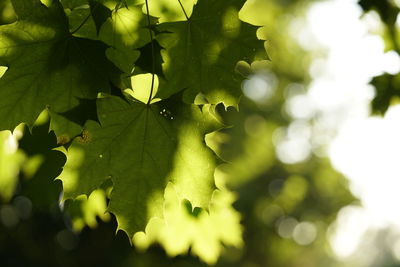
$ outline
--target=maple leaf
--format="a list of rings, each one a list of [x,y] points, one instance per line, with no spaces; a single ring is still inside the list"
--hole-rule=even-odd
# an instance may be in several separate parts
[[[168,255],[172,257],[187,253],[190,247],[192,247],[191,253],[198,255],[201,259],[209,264],[215,264],[221,252],[223,247],[222,243],[235,247],[240,247],[244,244],[241,238],[242,230],[240,224],[240,214],[232,208],[232,204],[235,199],[234,195],[230,192],[225,190],[215,190],[210,203],[209,212],[197,208],[193,209],[189,202],[181,199],[174,189],[173,185],[169,184],[165,191],[164,197],[165,199],[163,213],[163,218],[154,218],[150,219],[145,232],[139,232],[134,235],[133,241],[136,246],[141,249],[145,249],[153,243],[157,242],[163,245]]]
[[[84,227],[88,226],[91,228],[95,228],[98,226],[97,217],[106,222],[110,220],[111,216],[107,211],[107,199],[106,192],[102,189],[97,189],[90,194],[87,198],[85,196],[81,196],[74,200],[69,200],[64,203],[64,209],[66,213],[71,219],[72,228],[73,228],[75,232],[81,232]]]
[[[70,31],[76,36],[97,40],[100,29],[103,24],[111,15],[111,9],[104,5],[103,1],[87,0],[60,0],[65,10],[68,17]]]
[[[391,103],[395,98],[400,96],[400,88],[399,84],[400,78],[400,74],[393,75],[386,73],[382,75],[374,77],[369,83],[375,87],[375,94],[374,98],[371,103],[372,110],[375,114],[379,114],[384,115],[388,109]]]
[[[136,231],[143,230],[149,218],[156,216],[162,216],[163,192],[168,182],[172,182],[183,197],[191,202],[193,206],[207,208],[212,193],[215,187],[214,182],[214,172],[217,159],[214,153],[206,145],[204,139],[205,134],[213,131],[222,126],[208,110],[212,106],[204,106],[202,109],[195,105],[177,105],[177,101],[169,99],[150,105],[129,100],[125,101],[118,97],[107,97],[98,100],[98,115],[100,124],[89,120],[86,125],[83,136],[74,140],[68,152],[66,165],[63,172],[59,178],[63,181],[65,198],[74,198],[82,194],[89,194],[109,178],[113,181],[113,188],[109,208],[116,216],[119,228],[127,232],[131,238]]]
[[[81,6],[88,4],[88,0],[60,0],[64,8],[68,8],[68,9],[72,10]]]
[[[149,26],[145,16],[142,12],[142,5],[134,1],[132,2],[126,2],[123,4],[113,3],[116,5],[109,18],[105,20],[100,29],[99,36],[100,39],[111,47],[107,51],[107,57],[122,70],[126,73],[131,73],[133,69],[135,61],[137,60],[140,54],[137,49],[143,46],[150,41],[149,29],[147,27]],[[151,23],[155,23],[157,21],[153,18],[149,18]]]
[[[54,181],[55,178],[61,173],[62,167],[65,163],[66,159],[65,155],[59,151],[53,149],[57,147],[56,137],[53,132],[49,132],[48,113],[43,111],[31,130],[29,130],[25,127],[23,136],[19,142],[18,146],[26,155],[27,159],[25,163],[26,168],[23,173],[24,181],[20,188],[19,193],[29,198],[37,209],[43,209],[53,207],[58,201],[62,189],[62,185],[60,181]]]
[[[153,40],[153,43],[149,43],[142,47],[138,49],[140,52],[140,57],[136,60],[135,65],[135,69],[134,74],[148,73],[152,73],[153,72],[160,77],[163,77],[162,69],[162,65],[163,61],[161,55],[161,50],[163,49],[160,45],[156,40]],[[154,61],[151,61],[148,59],[153,57],[153,52],[154,54]],[[154,71],[153,68],[153,64],[154,66]]]
[[[194,7],[192,16],[185,21],[179,22],[163,23],[157,26],[158,31],[167,33],[157,35],[157,40],[165,50],[161,51],[164,60],[163,71],[166,78],[161,80],[158,97],[164,99],[181,90],[187,88],[184,95],[184,100],[189,103],[193,102],[198,93],[202,93],[210,103],[215,104],[222,102],[226,106],[237,106],[238,99],[241,94],[240,85],[241,77],[233,72],[238,61],[242,60],[250,62],[256,59],[267,59],[264,46],[264,41],[256,39],[256,27],[239,20],[238,13],[244,1],[238,0],[221,1],[217,0],[199,1]]]
[[[69,24],[69,30],[74,36],[79,37],[97,40],[96,24],[93,18],[89,4],[86,0],[72,1],[66,0],[61,1],[64,8]]]
[[[153,0],[148,2],[149,10],[149,14],[155,17],[158,17],[160,22],[164,22],[181,21],[186,20],[186,16],[191,16],[193,7],[197,0],[177,0],[173,1],[169,0]],[[147,11],[145,7],[143,7],[143,13],[146,13]],[[185,12],[182,11],[182,8],[184,8]]]
[[[38,0],[13,0],[13,5],[18,18],[16,23],[0,27],[0,65],[9,67],[0,80],[0,129],[12,129],[22,121],[31,126],[43,109],[48,107],[52,114],[67,112],[79,104],[79,99],[91,99],[96,98],[99,91],[110,92],[110,82],[119,72],[105,56],[106,45],[98,41],[75,37],[69,32],[68,20],[60,3],[56,1],[48,7],[44,5]],[[52,121],[58,135],[74,136],[80,127],[72,122],[60,119],[55,116]],[[62,128],[67,132],[58,132]]]

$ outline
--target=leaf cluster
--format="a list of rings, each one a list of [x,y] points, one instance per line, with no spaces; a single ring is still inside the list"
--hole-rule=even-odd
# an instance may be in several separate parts
[[[166,218],[189,203],[191,208],[205,211],[199,218],[207,224],[219,217],[218,212],[226,212],[233,200],[224,201],[224,207],[211,209],[211,199],[225,199],[215,192],[225,192],[223,188],[218,189],[214,180],[215,169],[221,161],[205,143],[205,135],[224,127],[216,112],[216,105],[237,107],[241,93],[240,84],[243,77],[234,71],[238,62],[266,59],[264,41],[257,39],[257,28],[241,20],[238,15],[244,1],[197,0],[175,1],[153,0],[11,0],[17,19],[14,23],[0,26],[0,63],[2,74],[0,83],[0,130],[12,130],[22,122],[31,128],[41,112],[46,109],[50,115],[50,130],[54,131],[59,146],[63,146],[67,161],[59,178],[63,185],[63,199],[78,198],[82,195],[88,196],[106,184],[112,184],[107,210],[116,216],[118,227],[132,238],[136,232],[144,230],[149,221],[159,220],[163,224],[172,223]],[[231,241],[227,236],[216,235],[201,246],[221,241],[236,246],[240,246],[240,239]],[[199,239],[185,239],[185,245],[171,253],[185,253],[190,245],[199,246]],[[232,210],[228,224],[237,225],[240,219]],[[217,255],[204,255],[199,247],[199,255],[209,262],[214,262]],[[149,237],[171,248],[170,244],[160,237]],[[177,224],[181,224],[192,218],[183,216]],[[160,236],[167,234],[163,230],[158,230]]]
[[[360,0],[359,4],[363,9],[365,13],[372,11],[377,12],[384,26],[384,30],[382,33],[386,46],[386,50],[392,50],[400,56],[400,47],[399,30],[396,23],[400,9],[393,1],[386,0],[382,1],[372,0]],[[400,87],[398,74],[392,74],[386,73],[375,77],[369,83],[375,87],[375,96],[371,104],[372,112],[383,115],[392,103],[397,102],[399,95]]]

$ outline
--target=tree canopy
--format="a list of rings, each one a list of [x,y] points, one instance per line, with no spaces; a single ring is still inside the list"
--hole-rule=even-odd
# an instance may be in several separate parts
[[[307,71],[312,57],[287,33],[292,22],[287,16],[302,16],[308,5],[301,1],[226,0],[2,0],[0,4],[0,179],[0,255],[7,266],[202,266],[207,263],[222,266],[335,266],[334,258],[327,248],[326,232],[341,208],[355,201],[348,189],[346,179],[332,168],[327,158],[311,154],[307,161],[294,164],[280,162],[275,149],[276,134],[289,127],[292,118],[282,110],[289,91],[297,93],[311,81]],[[387,45],[399,52],[395,25],[398,9],[388,1],[362,1],[358,4],[366,11],[375,9],[387,27]],[[378,91],[372,103],[374,111],[384,113],[397,93],[398,75],[385,74],[372,80]],[[255,79],[269,86],[274,93],[254,100],[246,94],[246,83],[256,87]]]

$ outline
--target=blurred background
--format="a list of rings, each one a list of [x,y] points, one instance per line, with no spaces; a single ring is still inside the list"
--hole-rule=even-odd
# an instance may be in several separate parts
[[[230,191],[228,205],[232,202],[241,222],[242,241],[233,246],[223,246],[218,261],[204,261],[218,266],[335,267],[400,266],[400,174],[398,161],[400,154],[400,72],[400,16],[400,1],[396,0],[248,0],[240,12],[240,19],[261,27],[257,34],[267,40],[267,51],[272,61],[265,64],[258,62],[248,66],[239,110],[220,111],[224,120],[233,127],[208,135],[205,141],[228,163],[219,166],[216,175],[218,184]],[[31,132],[22,125],[13,132],[0,131],[0,266],[207,266],[202,260],[191,254],[169,257],[161,245],[153,245],[145,251],[131,247],[125,233],[115,233],[116,222],[113,216],[106,212],[108,188],[97,190],[87,200],[83,198],[58,204],[62,189],[60,181],[54,181],[66,160],[64,155],[57,147],[56,137],[50,132],[47,114],[42,113]],[[9,0],[0,0],[0,25],[15,22],[15,15]],[[5,71],[0,66],[0,75]]]

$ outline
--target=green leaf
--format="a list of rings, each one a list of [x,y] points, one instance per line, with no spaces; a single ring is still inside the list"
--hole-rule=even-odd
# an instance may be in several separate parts
[[[60,115],[64,116],[64,117],[73,122],[82,126],[86,123],[87,119],[88,120],[98,121],[97,114],[96,100],[94,99],[78,99],[79,103],[79,105],[72,109],[68,111],[61,114]]]
[[[376,114],[384,115],[394,100],[398,100],[400,96],[400,74],[393,75],[385,73],[384,75],[374,77],[369,83],[375,87],[375,94],[374,98],[371,103],[372,107],[372,111]]]
[[[109,210],[116,215],[120,229],[126,231],[131,238],[136,231],[143,230],[149,218],[156,216],[162,216],[163,192],[168,182],[172,182],[181,196],[190,201],[194,207],[200,207],[207,208],[214,188],[214,172],[216,164],[216,156],[206,145],[204,139],[205,134],[216,130],[220,125],[208,110],[211,106],[205,106],[201,109],[194,105],[180,105],[174,100],[163,101],[150,105],[131,101],[127,102],[117,97],[108,97],[98,100],[98,111],[100,124],[90,121],[86,124],[83,136],[74,140],[68,152],[68,160],[63,172],[59,178],[63,181],[65,198],[73,198],[83,194],[89,194],[108,179],[112,179],[113,185]]]
[[[67,15],[68,13],[69,30],[73,35],[73,36],[97,40],[97,34],[96,25],[91,12],[90,6],[88,4],[76,7],[70,10],[66,10]]]
[[[99,91],[106,92],[110,90],[109,81],[119,72],[112,63],[105,58],[105,51],[107,46],[100,42],[81,38],[74,37],[69,33],[67,19],[61,5],[56,1],[49,7],[42,5],[39,0],[14,0],[13,4],[18,17],[18,22],[13,24],[0,27],[0,65],[7,66],[7,70],[0,80],[0,97],[2,101],[0,105],[0,129],[12,129],[22,121],[31,126],[39,114],[45,107],[49,108],[51,112],[62,113],[72,109],[80,104],[78,98],[85,99],[95,99]],[[78,128],[73,125],[64,129],[74,129],[66,132],[55,132],[58,135],[74,136]],[[60,120],[54,117],[51,124],[59,124],[74,123]]]
[[[190,17],[192,13],[193,7],[197,0],[172,0],[174,1],[168,0],[149,0],[148,3],[150,16],[158,17],[160,22],[166,22],[181,21],[186,20],[186,16]],[[146,8],[147,7],[143,6],[143,12],[146,13]]]
[[[365,12],[367,12],[371,10],[376,10],[381,18],[381,20],[390,26],[394,26],[398,14],[400,10],[396,5],[394,2],[387,0],[359,0],[358,4],[362,7]]]
[[[131,73],[134,65],[134,63],[139,56],[139,53],[136,49],[140,48],[150,41],[150,36],[148,27],[146,17],[142,12],[142,5],[130,4],[119,6],[112,10],[111,17],[104,22],[99,33],[100,39],[111,47],[107,52],[108,58],[118,66],[126,73]],[[152,17],[151,22],[153,23],[156,21]]]
[[[66,161],[65,155],[59,151],[53,149],[57,147],[57,141],[56,137],[52,131],[49,132],[48,112],[43,112],[30,131],[25,126],[23,136],[19,143],[20,149],[25,153],[27,158],[21,171],[21,177],[26,178],[21,181],[19,193],[29,198],[37,209],[44,210],[51,207],[57,207],[60,194],[62,191],[62,185],[60,181],[53,180],[61,173],[62,168]]]
[[[82,231],[85,226],[92,228],[96,228],[98,225],[97,221],[97,217],[104,221],[109,221],[111,217],[109,213],[106,212],[107,206],[107,201],[106,192],[101,189],[97,189],[91,193],[89,197],[81,196],[74,200],[70,200],[66,201],[64,207],[65,211],[71,218],[72,227],[74,231],[78,232]]]
[[[187,15],[190,16],[192,12],[193,6],[197,1],[197,0],[160,0],[148,0],[148,4],[149,12],[150,16],[159,18],[159,22],[164,22],[181,21],[186,19],[185,14],[182,9],[182,5]],[[109,6],[117,7],[118,8],[123,7],[127,7],[135,5],[141,5],[143,13],[147,15],[147,9],[145,4],[145,0],[113,0],[109,1],[105,0],[97,0],[95,1],[104,2]]]
[[[22,131],[18,128],[12,133],[9,131],[0,131],[0,192],[0,200],[9,201],[12,197],[14,193],[18,183],[18,174],[21,167],[26,157],[22,151],[18,149],[18,135],[22,135]]]
[[[215,190],[210,205],[209,212],[202,210],[194,209],[178,196],[173,185],[169,184],[165,191],[165,201],[163,213],[164,218],[152,218],[146,228],[146,232],[140,232],[134,235],[133,241],[136,246],[141,249],[145,249],[151,244],[157,242],[163,245],[168,255],[172,257],[187,253],[192,247],[192,253],[199,256],[201,259],[209,264],[215,264],[223,248],[223,244],[235,247],[241,247],[243,244],[242,237],[242,230],[240,224],[240,214],[232,208],[232,204],[235,199],[234,195],[230,192],[225,190]]]
[[[97,33],[98,35],[101,28],[101,27],[111,15],[112,14],[110,9],[105,6],[101,3],[97,2],[98,1],[89,0],[90,7],[92,16],[96,26]]]
[[[198,93],[203,93],[210,103],[215,104],[222,102],[226,106],[237,106],[238,100],[241,93],[240,87],[241,77],[235,73],[234,69],[238,61],[242,60],[250,62],[256,59],[266,59],[266,55],[263,41],[257,39],[256,34],[257,28],[239,20],[238,13],[244,1],[238,0],[221,1],[217,0],[200,0],[194,8],[193,13],[189,20],[182,22],[163,23],[157,27],[158,31],[167,33],[156,35],[161,46],[166,49],[161,52],[164,59],[163,69],[166,79],[160,81],[160,88],[158,97],[164,99],[181,90],[187,88],[184,94],[184,101],[192,103]]]
[[[67,8],[71,10],[88,4],[88,0],[60,0],[64,8]]]
[[[59,113],[53,112],[49,112],[52,119],[50,125],[50,129],[57,133],[63,133],[57,135],[58,145],[64,145],[71,141],[75,137],[79,135],[82,131],[83,127],[87,120],[91,120],[98,121],[96,103],[96,99],[82,99],[78,98],[79,104],[71,109],[65,112]]]
[[[88,0],[61,0],[62,5],[64,8],[68,20],[69,30],[74,36],[79,37],[97,40],[97,25],[95,22],[91,7]]]
[[[140,57],[136,60],[135,65],[135,69],[134,73],[136,74],[145,73],[152,73],[153,71],[153,63],[154,65],[154,74],[156,74],[160,77],[164,77],[162,69],[162,66],[163,60],[161,56],[161,52],[163,48],[160,45],[157,41],[158,40],[153,40],[153,43],[149,43],[142,47],[138,49],[140,53]],[[153,57],[153,52],[154,54],[154,62],[151,60],[148,60]]]
[[[97,40],[99,32],[101,27],[108,18],[111,17],[111,11],[109,8],[99,1],[91,0],[62,0],[62,4],[68,16],[69,23],[69,27],[70,31],[74,34],[74,36],[87,38]]]

